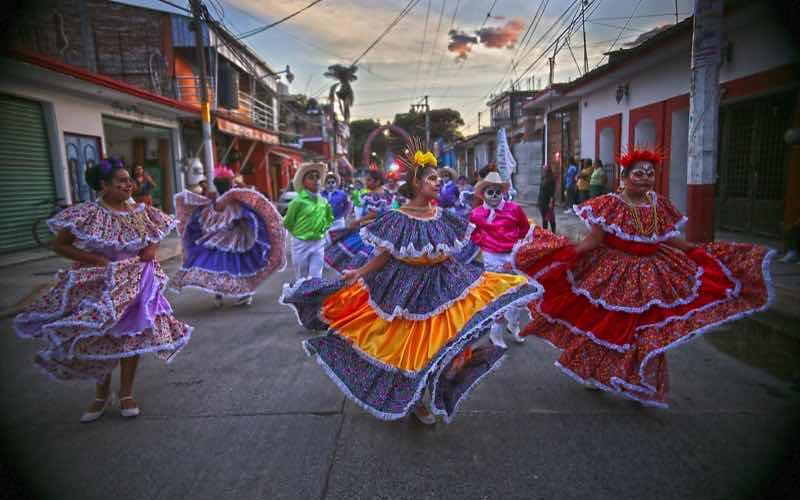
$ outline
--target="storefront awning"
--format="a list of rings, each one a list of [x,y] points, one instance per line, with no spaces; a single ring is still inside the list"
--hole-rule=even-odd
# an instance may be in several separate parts
[[[245,139],[259,141],[268,144],[279,144],[279,139],[277,135],[252,127],[240,124],[218,117],[216,119],[217,128],[224,133]]]

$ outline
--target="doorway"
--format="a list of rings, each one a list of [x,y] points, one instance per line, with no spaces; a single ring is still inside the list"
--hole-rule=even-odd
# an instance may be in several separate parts
[[[720,108],[720,125],[718,169],[719,174],[716,189],[716,201],[719,217],[718,226],[723,229],[749,233],[770,237],[780,237],[784,212],[784,196],[786,189],[787,165],[787,148],[782,136],[790,125],[794,107],[794,100],[791,92],[736,103]]]

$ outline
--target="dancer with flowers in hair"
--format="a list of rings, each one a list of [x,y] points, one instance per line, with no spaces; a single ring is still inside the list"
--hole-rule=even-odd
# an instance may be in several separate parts
[[[669,200],[653,192],[657,168],[662,158],[658,152],[633,149],[619,159],[624,187],[621,192],[601,195],[573,208],[591,231],[577,246],[561,236],[536,228],[515,252],[515,266],[544,287],[544,296],[528,305],[533,318],[521,335],[537,335],[563,350],[555,365],[576,381],[650,405],[665,407],[667,403],[667,351],[719,325],[765,309],[772,297],[769,268],[773,252],[759,245],[721,242],[698,245],[683,240],[679,231],[686,220]]]
[[[214,295],[217,306],[222,307],[224,297],[234,297],[237,305],[250,305],[256,288],[275,272],[285,266],[284,235],[281,217],[270,201],[260,193],[254,190],[236,186],[244,183],[227,167],[219,165],[214,169],[214,183],[219,196],[205,196],[186,190],[175,195],[174,199],[183,247],[183,264],[172,279],[171,287],[178,291],[188,288],[194,288]]]
[[[518,204],[504,199],[504,195],[509,191],[510,183],[502,180],[498,172],[491,172],[475,185],[475,196],[482,201],[482,205],[471,210],[469,220],[475,227],[470,240],[480,248],[484,268],[488,271],[500,273],[513,273],[512,250],[528,233],[530,226],[527,216]],[[525,341],[519,335],[520,331],[521,309],[510,309],[493,324],[490,333],[490,339],[497,346],[503,348],[507,347],[502,337],[507,327],[517,344]]]
[[[56,252],[75,262],[71,269],[59,271],[54,285],[13,321],[18,336],[44,340],[47,346],[36,355],[35,363],[56,380],[91,379],[96,382],[95,399],[81,418],[81,422],[89,422],[99,418],[112,400],[111,373],[120,364],[119,404],[123,418],[139,416],[139,406],[133,398],[133,386],[140,354],[151,352],[168,362],[189,342],[192,328],[174,318],[169,302],[161,292],[168,280],[156,259],[157,245],[175,228],[175,220],[158,209],[130,201],[135,183],[122,163],[103,160],[86,171],[87,184],[99,193],[98,201],[75,204],[48,220],[49,229],[56,234],[53,247]]]
[[[433,205],[441,189],[434,155],[417,151],[411,159],[401,158],[407,181],[402,187],[402,194],[410,200],[400,209],[389,211],[360,230],[361,238],[377,250],[371,260],[358,268],[344,271],[341,281],[309,280],[285,288],[280,302],[293,307],[303,327],[329,331],[326,335],[305,341],[304,346],[341,390],[360,407],[380,419],[395,420],[414,413],[422,423],[433,424],[437,414],[450,421],[466,395],[480,379],[497,367],[506,351],[489,343],[479,343],[495,318],[517,304],[530,302],[540,294],[523,276],[484,272],[479,267],[466,265],[452,257],[469,244],[473,227],[469,222]]]

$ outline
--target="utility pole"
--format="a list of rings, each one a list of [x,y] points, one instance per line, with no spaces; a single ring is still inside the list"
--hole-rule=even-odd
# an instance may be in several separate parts
[[[584,74],[588,73],[588,62],[587,47],[585,25],[585,8],[588,0],[582,0],[582,7],[581,16],[582,20],[583,42],[584,68]]]
[[[196,51],[196,55],[199,65],[199,81],[201,92],[201,116],[203,140],[203,153],[205,172],[205,176],[208,182],[208,189],[213,192],[216,190],[213,181],[214,175],[213,142],[211,128],[211,106],[207,84],[207,67],[205,55],[205,46],[203,32],[202,10],[203,8],[201,0],[190,0],[191,7],[194,20],[194,30]]]
[[[478,112],[478,120],[477,122],[478,126],[477,130],[479,134],[481,130],[481,112]]]
[[[719,80],[721,58],[723,11],[723,0],[694,0],[694,26],[692,40],[692,52],[690,82],[690,101],[687,176],[688,185],[687,198],[687,214],[689,221],[687,228],[687,239],[696,242],[709,242],[714,240],[714,219],[718,124],[720,95]]]
[[[431,147],[430,134],[430,116],[429,97],[424,95],[425,107],[425,126],[426,148],[429,151]]]
[[[677,25],[679,21],[678,18],[678,0],[675,0],[674,5],[675,3],[675,24]]]

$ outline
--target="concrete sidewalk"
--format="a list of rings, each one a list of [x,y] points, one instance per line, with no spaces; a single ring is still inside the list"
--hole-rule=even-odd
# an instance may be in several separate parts
[[[34,299],[41,290],[50,285],[56,272],[71,265],[71,261],[58,255],[49,249],[35,249],[0,256],[0,288],[3,292],[0,296],[0,318],[4,318],[14,315]],[[173,233],[160,243],[158,250],[158,260],[162,262],[181,255],[182,251],[180,239],[177,235]]]

